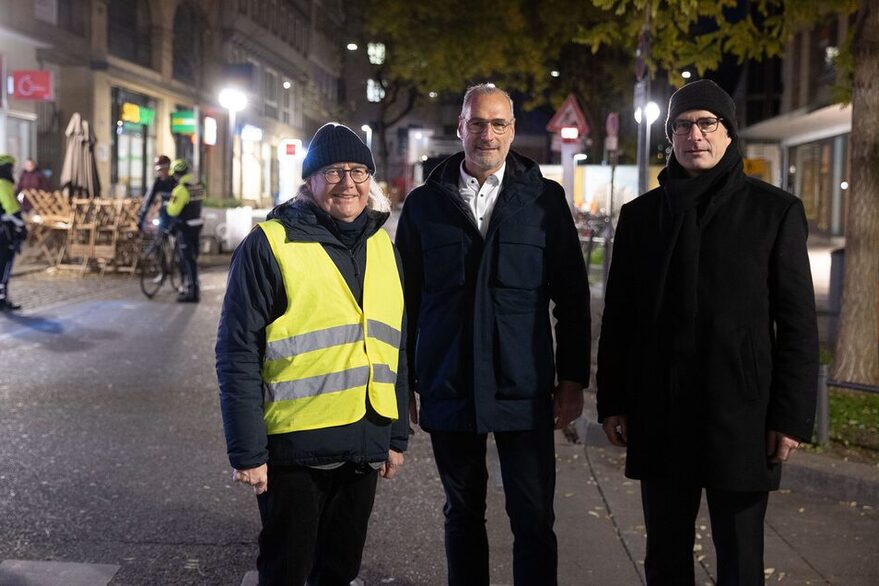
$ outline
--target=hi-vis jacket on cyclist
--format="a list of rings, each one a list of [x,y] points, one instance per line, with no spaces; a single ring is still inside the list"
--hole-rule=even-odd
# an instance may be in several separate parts
[[[27,231],[23,220],[19,203],[15,196],[14,182],[12,172],[16,161],[11,155],[0,155],[0,311],[8,311],[20,309],[19,305],[9,301],[7,288],[12,269],[15,254],[19,251],[21,244],[27,237]]]
[[[185,290],[178,295],[178,302],[199,302],[199,287],[197,261],[199,238],[203,222],[201,215],[203,189],[194,174],[189,173],[190,169],[187,162],[179,158],[173,162],[170,170],[177,184],[173,189],[166,210],[168,216],[175,221],[178,234],[177,248],[181,266],[185,276]]]

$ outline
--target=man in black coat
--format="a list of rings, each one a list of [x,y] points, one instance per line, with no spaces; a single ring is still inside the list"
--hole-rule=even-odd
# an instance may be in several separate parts
[[[396,240],[404,269],[410,355],[410,386],[420,396],[420,423],[429,432],[445,495],[445,540],[450,584],[489,585],[488,546],[485,522],[487,433],[494,433],[514,542],[514,583],[550,586],[556,583],[557,553],[553,507],[555,480],[553,427],[562,428],[580,415],[589,374],[590,338],[589,292],[578,237],[561,186],[543,178],[536,163],[509,150],[516,130],[511,97],[491,84],[471,87],[465,96],[457,128],[465,150],[440,163],[424,184],[408,195],[398,226]],[[556,322],[554,351],[549,309],[551,299]],[[411,419],[417,423],[414,395],[410,399]]]
[[[818,355],[816,312],[806,243],[807,227],[803,205],[797,197],[745,175],[736,132],[734,103],[727,93],[711,81],[703,80],[686,85],[671,96],[666,131],[674,150],[659,178],[660,186],[622,207],[606,295],[598,357],[598,414],[610,442],[627,448],[626,475],[640,480],[647,533],[646,575],[649,584],[694,584],[694,527],[702,491],[706,489],[720,585],[763,584],[763,524],[769,491],[779,488],[781,465],[813,431]]]

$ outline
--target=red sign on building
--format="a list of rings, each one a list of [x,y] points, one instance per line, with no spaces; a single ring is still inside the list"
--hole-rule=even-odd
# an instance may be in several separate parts
[[[12,70],[13,84],[13,90],[10,96],[15,99],[22,100],[49,101],[53,99],[52,74],[50,71],[40,70]]]

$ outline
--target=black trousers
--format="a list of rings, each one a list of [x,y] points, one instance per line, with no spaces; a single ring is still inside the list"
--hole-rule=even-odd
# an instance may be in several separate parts
[[[259,554],[257,562],[260,586],[302,586],[307,583],[311,586],[347,586],[358,574],[376,489],[377,471],[368,466],[357,466],[349,463],[329,471],[297,466],[270,466],[268,472],[268,490],[257,498],[263,527],[259,537]]]
[[[499,456],[506,503],[506,508],[514,538],[514,583],[518,586],[554,586],[557,582],[557,541],[553,530],[554,520],[553,500],[555,487],[554,430],[549,429],[494,433]],[[486,453],[486,435],[463,432],[434,432],[430,433],[436,462],[446,497],[444,508],[445,524],[445,541],[449,584],[453,586],[467,585],[484,586],[489,585],[489,551],[485,522],[487,482]]]
[[[641,480],[643,510],[647,532],[647,549],[645,569],[648,586],[677,586],[695,584],[693,550],[695,538],[695,523],[700,505],[702,489],[698,487],[682,487],[665,480]],[[706,489],[713,540],[717,557],[717,586],[751,586],[764,584],[763,558],[764,542],[763,524],[768,502],[768,492],[733,492],[714,489]]]
[[[184,277],[184,281],[187,289],[186,293],[191,296],[199,297],[198,269],[197,263],[199,239],[202,226],[189,226],[185,224],[179,228],[177,248],[181,267]]]
[[[16,242],[9,238],[5,237],[3,228],[0,226],[0,300],[6,300],[8,293],[8,284],[11,273],[16,252],[15,246]]]

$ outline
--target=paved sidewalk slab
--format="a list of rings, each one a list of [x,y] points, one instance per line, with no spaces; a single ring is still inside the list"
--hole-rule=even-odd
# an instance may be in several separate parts
[[[0,583],[4,586],[107,586],[119,569],[120,565],[100,564],[93,564],[53,561],[4,560],[0,565]]]

